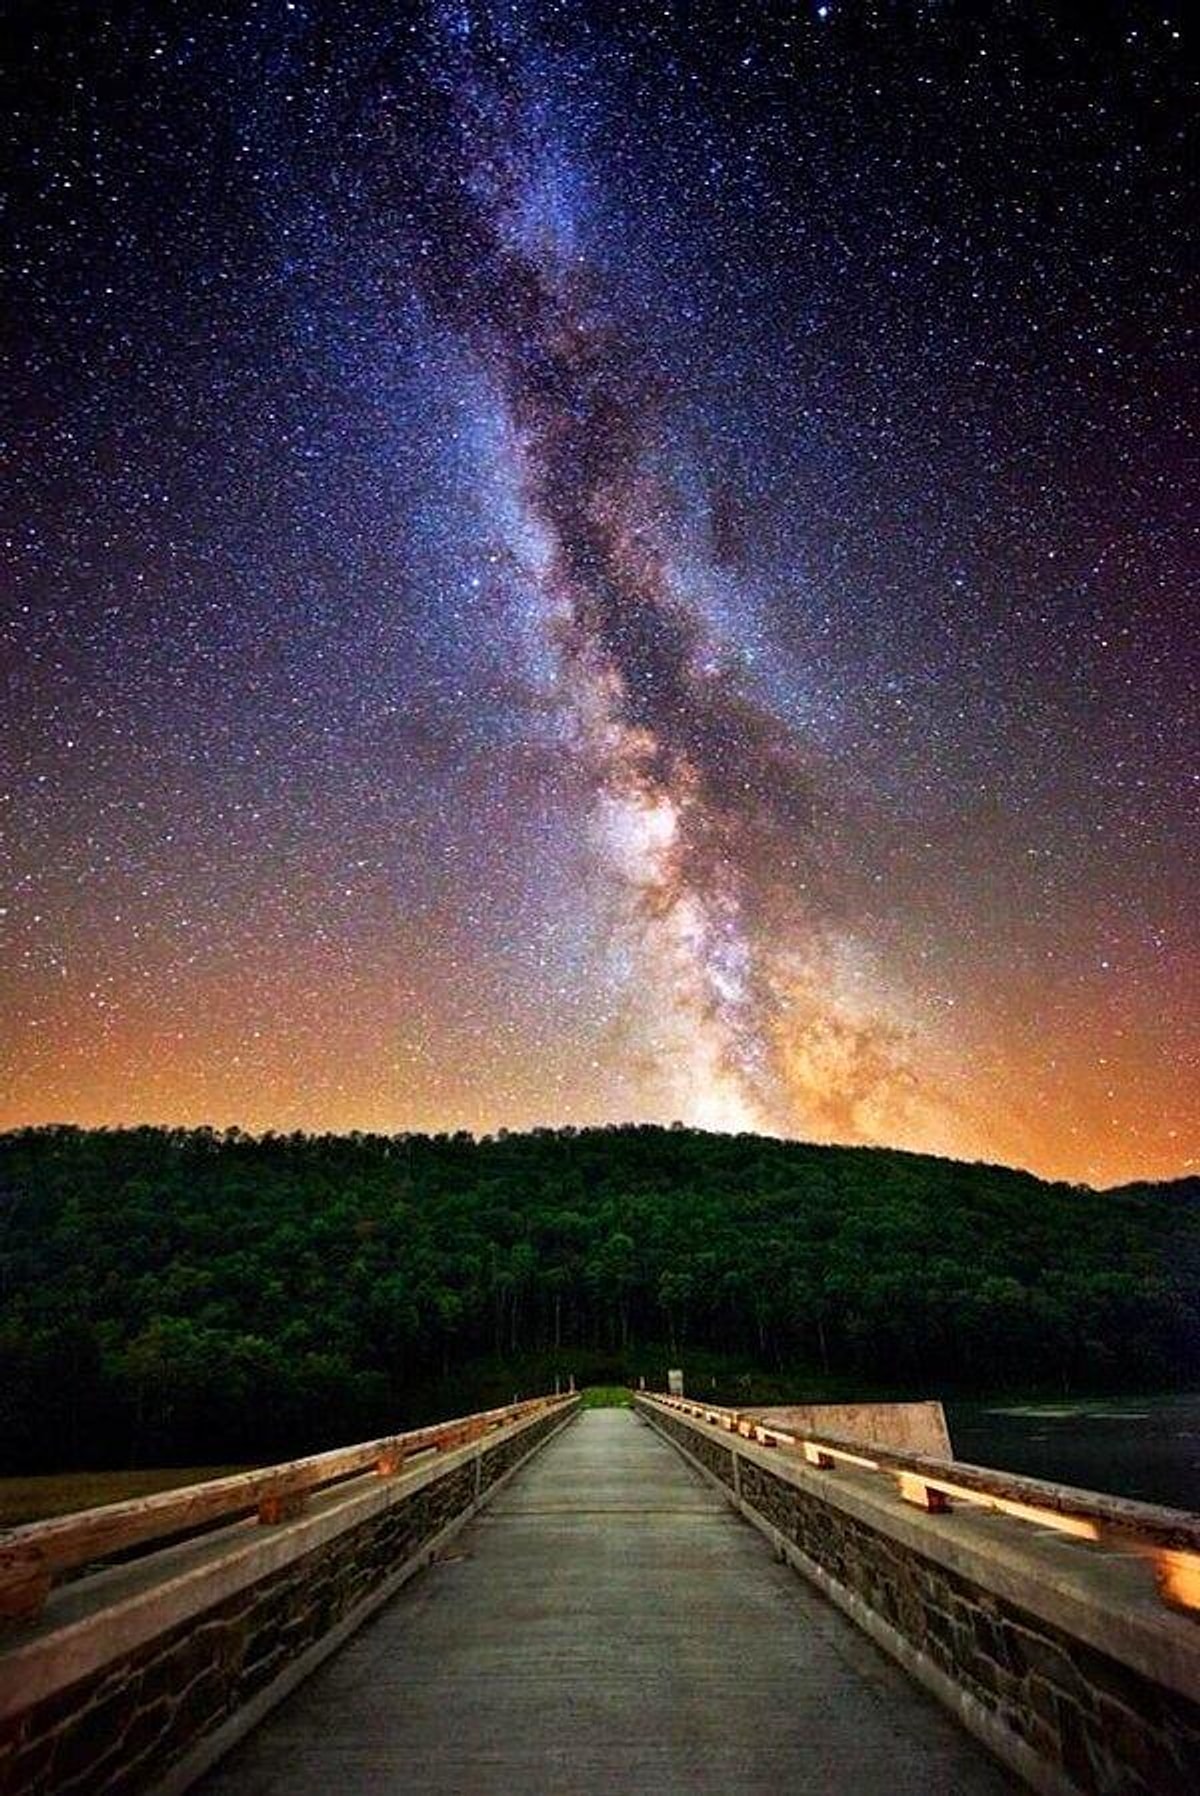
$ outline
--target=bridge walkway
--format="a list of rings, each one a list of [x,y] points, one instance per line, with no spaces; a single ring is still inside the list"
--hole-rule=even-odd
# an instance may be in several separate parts
[[[407,1586],[202,1781],[204,1796],[347,1796],[400,1790],[427,1796],[587,1796],[822,1792],[837,1796],[998,1796],[1019,1786],[841,1614],[771,1554],[762,1537],[631,1411],[586,1411],[547,1447],[449,1547],[443,1559]]]

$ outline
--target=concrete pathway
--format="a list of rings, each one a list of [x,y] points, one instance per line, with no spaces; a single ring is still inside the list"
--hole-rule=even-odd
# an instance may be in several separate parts
[[[552,1442],[448,1548],[446,1558],[416,1578],[202,1782],[204,1796],[324,1796],[403,1791],[435,1796],[612,1796],[616,1793],[829,1793],[834,1796],[996,1796],[1017,1788],[964,1732],[795,1572],[775,1560],[763,1538],[631,1411],[589,1411]]]

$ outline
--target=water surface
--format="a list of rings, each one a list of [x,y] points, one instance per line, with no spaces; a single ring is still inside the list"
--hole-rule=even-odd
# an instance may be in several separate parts
[[[993,1402],[948,1402],[945,1406],[956,1458],[1082,1487],[1193,1510],[1200,1510],[1200,1394],[1049,1402],[998,1399]]]

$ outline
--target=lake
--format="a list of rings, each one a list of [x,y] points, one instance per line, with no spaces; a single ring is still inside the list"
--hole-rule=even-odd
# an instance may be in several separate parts
[[[999,1399],[993,1402],[949,1402],[945,1405],[955,1457],[966,1461],[1189,1510],[1200,1510],[1200,1398],[1200,1394],[1054,1402]]]

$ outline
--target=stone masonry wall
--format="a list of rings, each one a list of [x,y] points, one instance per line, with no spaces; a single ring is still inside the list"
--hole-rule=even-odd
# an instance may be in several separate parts
[[[870,1608],[910,1645],[1087,1796],[1192,1796],[1200,1787],[1200,1706],[987,1591],[880,1530],[874,1529],[746,1457],[740,1467],[740,1499],[831,1579]],[[652,1421],[732,1490],[732,1453],[680,1417],[656,1411]]]
[[[471,1505],[476,1495],[476,1462],[473,1457],[289,1565],[197,1615],[101,1671],[0,1724],[0,1796],[134,1796],[153,1787],[179,1759],[271,1682],[358,1606],[372,1590]],[[481,1490],[489,1488],[564,1419],[559,1412],[486,1449],[480,1457]]]
[[[653,1425],[676,1438],[699,1463],[715,1478],[732,1491],[734,1487],[734,1452],[708,1436],[689,1428],[685,1420],[674,1415],[654,1412]]]

